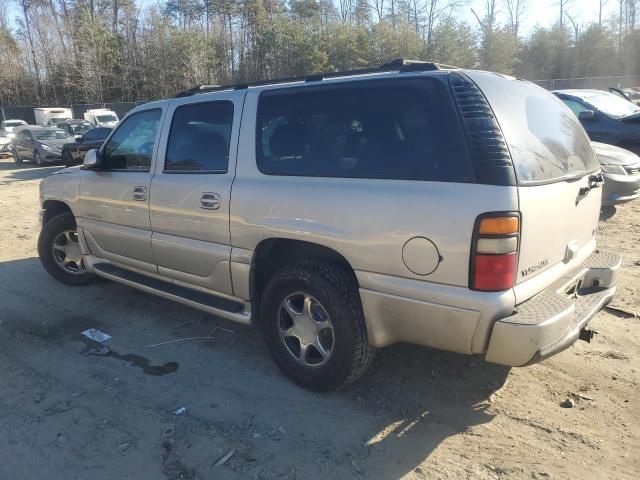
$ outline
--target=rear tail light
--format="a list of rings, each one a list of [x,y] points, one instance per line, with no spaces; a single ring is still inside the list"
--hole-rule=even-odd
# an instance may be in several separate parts
[[[520,226],[520,218],[518,213],[493,213],[481,215],[476,221],[472,243],[470,265],[470,288],[474,290],[487,291],[502,291],[513,287],[516,279]]]

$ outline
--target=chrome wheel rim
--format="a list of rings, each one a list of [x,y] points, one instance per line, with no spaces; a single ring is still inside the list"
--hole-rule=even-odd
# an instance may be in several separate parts
[[[281,341],[287,351],[296,362],[306,367],[316,368],[325,365],[329,360],[333,352],[335,343],[334,330],[331,320],[324,306],[316,299],[310,295],[302,292],[296,292],[286,297],[280,305],[278,316],[278,329]]]
[[[52,246],[53,256],[57,265],[66,272],[71,274],[78,275],[85,273],[85,269],[82,262],[82,257],[77,232],[74,230],[67,230],[60,233],[54,238]]]

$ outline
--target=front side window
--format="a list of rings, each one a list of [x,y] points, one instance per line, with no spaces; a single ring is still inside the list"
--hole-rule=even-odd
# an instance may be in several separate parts
[[[576,116],[579,116],[580,112],[589,110],[589,108],[585,106],[581,103],[578,101],[570,99],[565,98],[561,98],[561,99],[573,112]]]
[[[89,131],[83,136],[83,140],[86,141],[92,141],[96,140],[97,136],[97,133],[95,129]]]
[[[315,88],[299,88],[264,92],[260,97],[256,143],[258,167],[264,173],[274,175],[425,180],[471,182],[475,177],[466,147],[466,143],[445,85],[437,79],[408,79],[359,82],[338,86]]]
[[[118,128],[105,147],[103,153],[103,170],[125,170],[148,171],[150,167],[161,114],[160,108],[136,113],[127,118]]]
[[[168,142],[165,165],[165,171],[172,172],[180,171],[185,172],[226,173],[228,168],[229,150],[233,119],[233,103],[226,101],[218,101],[186,105],[178,107],[175,111],[172,122]]]
[[[98,140],[105,140],[108,136],[111,131],[111,129],[107,128],[100,128],[95,130],[97,131],[96,138]]]

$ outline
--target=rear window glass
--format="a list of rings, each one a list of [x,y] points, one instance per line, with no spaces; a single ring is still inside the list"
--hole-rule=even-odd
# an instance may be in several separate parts
[[[505,77],[495,74],[483,72],[472,72],[468,75],[476,82],[487,98],[497,117],[512,155],[519,183],[547,182],[594,171],[598,168],[598,163],[586,133],[572,111],[564,103],[549,92],[529,82]]]
[[[262,92],[259,104],[257,136],[257,155],[258,167],[263,173],[277,175],[453,181],[468,182],[474,180],[474,175],[462,133],[446,86],[436,79],[408,79],[361,82],[315,88],[295,88]]]

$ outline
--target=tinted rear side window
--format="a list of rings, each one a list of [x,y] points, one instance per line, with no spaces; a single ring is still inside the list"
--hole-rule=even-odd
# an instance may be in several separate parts
[[[229,149],[233,118],[233,103],[225,101],[192,104],[181,106],[176,109],[173,118],[168,142],[165,165],[165,171],[190,171],[204,173],[227,173],[229,157]]]
[[[519,184],[554,181],[566,177],[594,171],[598,168],[598,163],[586,133],[573,112],[564,103],[549,92],[529,82],[486,72],[468,72],[469,77],[476,82],[488,100],[499,122],[512,156]]]
[[[452,181],[469,182],[474,180],[474,174],[460,127],[446,86],[439,79],[418,79],[370,81],[314,88],[297,88],[262,92],[259,104],[257,136],[257,155],[258,167],[263,173],[278,175]]]

